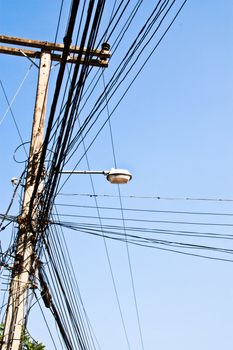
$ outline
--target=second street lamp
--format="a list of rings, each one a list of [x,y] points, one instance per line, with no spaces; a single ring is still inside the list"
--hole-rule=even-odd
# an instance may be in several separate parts
[[[109,170],[97,171],[75,171],[77,170],[72,171],[68,171],[64,170],[59,172],[59,173],[64,174],[100,174],[105,175],[107,180],[113,184],[125,184],[129,182],[132,178],[132,175],[128,170],[124,169],[117,169],[113,168]]]

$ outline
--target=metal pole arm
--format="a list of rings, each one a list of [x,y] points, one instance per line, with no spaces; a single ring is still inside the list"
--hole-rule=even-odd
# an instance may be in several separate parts
[[[104,171],[106,170],[100,171],[80,171],[72,170],[74,171],[70,170],[72,171],[66,170],[68,171],[64,170],[61,170],[63,171],[59,171],[59,173],[64,174],[97,174],[108,175],[109,173],[109,171]]]

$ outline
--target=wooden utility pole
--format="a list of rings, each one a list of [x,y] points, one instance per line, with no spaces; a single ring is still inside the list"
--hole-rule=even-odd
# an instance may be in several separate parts
[[[61,61],[62,55],[55,52],[63,51],[65,45],[0,35],[0,42],[11,44],[36,48],[40,48],[40,51],[27,50],[5,46],[0,46],[0,53],[15,55],[23,57],[25,56],[37,58],[40,58],[39,77],[38,78],[37,91],[32,130],[29,159],[27,170],[26,182],[21,215],[18,218],[19,227],[14,264],[12,269],[12,273],[7,307],[4,328],[3,338],[0,347],[1,350],[20,350],[22,345],[22,338],[25,327],[25,318],[27,310],[28,293],[30,288],[32,288],[36,270],[36,262],[37,258],[34,251],[34,247],[36,242],[36,229],[38,217],[38,201],[40,196],[41,184],[43,187],[43,178],[40,179],[41,183],[37,191],[33,205],[33,212],[29,212],[32,196],[34,192],[35,184],[41,157],[45,119],[46,104],[50,69],[52,60]],[[109,46],[107,43],[103,43],[101,50],[88,50],[73,46],[70,47],[70,56],[67,63],[83,63],[94,66],[104,67],[108,67],[108,58],[110,57]],[[84,55],[88,52],[90,58],[87,63]],[[79,54],[79,60],[75,55]],[[80,52],[82,57],[80,59]]]
[[[32,232],[37,220],[36,209],[29,217],[29,206],[35,183],[42,147],[46,105],[49,75],[51,63],[51,54],[48,52],[42,52],[41,55],[37,91],[32,130],[31,142],[27,175],[21,216],[19,218],[19,231],[17,243],[15,259],[10,286],[8,305],[6,315],[3,339],[2,349],[10,350],[19,350],[24,330],[25,315],[26,313],[28,291],[32,282],[31,278],[35,274],[34,267],[35,256],[34,251],[35,232]]]

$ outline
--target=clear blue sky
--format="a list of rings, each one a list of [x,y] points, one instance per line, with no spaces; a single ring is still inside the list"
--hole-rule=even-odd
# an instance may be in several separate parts
[[[233,121],[232,117],[233,105],[233,4],[231,0],[188,0],[176,21],[112,117],[111,122],[117,165],[133,172],[133,182],[121,188],[123,208],[224,213],[233,213],[233,202],[198,201],[132,198],[127,197],[212,198],[233,199]],[[232,263],[210,260],[154,249],[130,246],[130,253],[145,350],[197,350],[231,350],[233,345],[233,294]],[[65,235],[85,307],[101,349],[127,349],[102,239],[66,230]],[[0,34],[49,41],[54,39],[60,3],[53,1],[0,1]],[[108,242],[108,247],[127,331],[132,350],[142,350],[140,341],[125,243]],[[13,191],[10,180],[14,176],[20,176],[24,165],[13,162],[13,154],[20,141],[10,113],[2,120],[8,105],[0,88],[0,161],[1,165],[0,188],[0,214],[5,212]],[[32,67],[26,80],[15,99],[12,108],[24,141],[29,141],[36,89],[37,69]],[[30,65],[26,58],[0,55],[0,78],[11,102]],[[145,220],[160,220],[233,224],[233,216],[212,216],[137,212],[124,210],[124,217]],[[108,123],[88,153],[90,167],[95,170],[107,169],[115,166]],[[132,222],[125,221],[127,226],[233,234],[233,226],[211,226]],[[142,9],[124,42],[106,70],[105,77],[107,82],[129,44],[134,40],[137,31],[154,4],[142,4]],[[98,206],[120,207],[117,188],[98,177],[93,177],[96,193],[110,195],[114,197],[97,197]],[[28,328],[33,336],[48,345],[48,350],[53,347],[39,310],[35,304]],[[159,235],[155,238],[233,248],[232,240],[217,240]],[[92,193],[89,177],[72,178],[63,189],[63,193]],[[93,198],[79,196],[67,197],[59,196],[57,202],[96,206]],[[57,207],[60,214],[97,215],[95,209]],[[66,27],[69,4],[66,0],[58,39],[61,43]],[[121,218],[121,211],[100,209],[101,216]],[[6,248],[11,231],[4,230],[1,234],[2,247]],[[52,69],[49,102],[54,88],[54,80],[58,67]],[[108,5],[104,14],[103,26],[110,15],[112,5]],[[102,219],[104,224],[123,225],[121,221]],[[94,222],[99,224],[98,220],[72,218],[77,222]],[[22,147],[16,155],[17,159],[24,160],[25,156]],[[111,112],[118,98],[108,104]],[[17,202],[10,214],[17,216]],[[84,159],[78,168],[86,169],[87,165]],[[98,128],[97,126],[87,140],[87,145]],[[80,154],[75,155],[70,166],[79,158]],[[124,89],[124,83],[118,94],[119,98]],[[149,48],[157,41],[156,37]],[[144,59],[149,51],[145,50]]]

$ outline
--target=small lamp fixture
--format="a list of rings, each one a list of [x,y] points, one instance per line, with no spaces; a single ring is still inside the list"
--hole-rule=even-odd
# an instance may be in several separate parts
[[[17,186],[19,181],[18,178],[14,177],[12,177],[11,182],[13,186]]]
[[[117,169],[113,168],[109,170],[98,171],[86,170],[88,171],[72,170],[74,171],[65,170],[59,171],[59,173],[64,174],[93,174],[93,175],[97,174],[101,174],[106,176],[106,178],[110,183],[115,184],[126,184],[132,179],[132,175],[128,170],[124,169]]]

